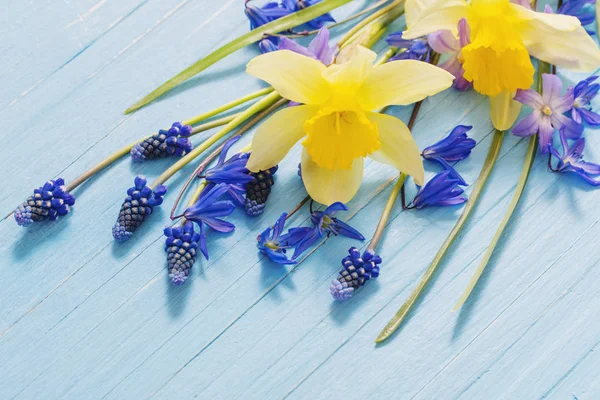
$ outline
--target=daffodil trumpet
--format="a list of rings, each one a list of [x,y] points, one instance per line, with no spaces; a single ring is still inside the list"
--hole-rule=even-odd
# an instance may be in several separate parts
[[[327,66],[312,58],[286,50],[282,50],[261,55],[252,60],[247,67],[247,72],[269,83],[282,97],[303,105],[287,108],[276,113],[259,127],[253,138],[252,145],[253,151],[246,167],[252,171],[266,170],[279,163],[297,142],[302,141],[302,177],[308,193],[315,201],[328,205],[337,202],[347,203],[357,192],[361,184],[365,157],[390,165],[413,177],[418,184],[423,184],[424,171],[418,147],[406,125],[395,117],[375,112],[389,105],[409,105],[451,87],[453,75],[428,63],[412,60],[403,60],[374,65],[376,53],[364,47],[357,45],[344,48],[334,64]]]
[[[449,30],[456,35],[459,22],[464,19],[470,28],[470,43],[462,49],[460,56],[464,70],[464,78],[472,83],[476,91],[490,98],[491,121],[497,130],[508,130],[514,123],[522,107],[514,98],[517,89],[529,89],[533,83],[534,69],[530,56],[557,66],[575,71],[593,71],[600,67],[600,50],[576,17],[564,15],[536,12],[523,5],[507,0],[407,0],[405,7],[407,29],[403,34],[403,38],[412,39],[442,30]]]

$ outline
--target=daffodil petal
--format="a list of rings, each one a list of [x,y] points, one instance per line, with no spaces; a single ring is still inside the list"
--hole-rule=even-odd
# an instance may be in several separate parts
[[[359,90],[365,79],[373,70],[373,64],[377,55],[373,51],[362,46],[357,45],[349,47],[343,50],[337,60],[338,64],[331,65],[323,72],[323,78],[335,89],[334,92],[333,102],[339,107],[348,108],[352,108],[357,91]],[[346,60],[340,64],[342,59]]]
[[[521,18],[527,19],[523,25],[522,36],[523,41],[529,53],[539,59],[563,68],[582,72],[593,71],[600,67],[600,50],[594,41],[581,25],[580,21],[575,17],[564,15],[535,12],[519,6],[513,5],[518,11]]]
[[[281,50],[260,55],[251,60],[248,64],[246,69],[247,73],[267,82],[283,97],[298,103],[322,105],[329,98],[330,92],[328,84],[321,75],[327,67],[315,59],[286,50]]]
[[[358,99],[364,110],[377,110],[388,105],[407,105],[422,100],[428,96],[436,94],[450,87],[454,79],[452,74],[436,66],[418,60],[397,60],[378,66],[369,74],[358,93]]]
[[[394,167],[402,172],[412,176],[418,185],[423,185],[424,181],[424,168],[419,149],[407,126],[398,118],[388,115],[376,113],[368,113],[367,117],[378,125],[379,139],[381,143],[381,148],[377,151],[371,154],[370,157],[377,161]]]
[[[498,95],[490,98],[490,114],[492,122],[495,128],[502,131],[510,129],[516,120],[521,110],[521,103],[515,100],[514,99],[515,94],[508,91],[504,91]]]
[[[252,140],[252,149],[250,157],[247,164],[247,168],[251,171],[256,172],[270,168],[278,164],[295,144],[306,135],[303,126],[304,122],[313,117],[318,110],[318,107],[304,105],[286,108],[276,113],[259,126]]]
[[[458,32],[458,23],[462,18],[466,18],[469,5],[463,0],[407,0],[406,8],[407,26],[407,30],[403,32],[403,39],[412,39],[432,33],[439,30],[450,30],[455,36]]]
[[[307,151],[303,147],[301,167],[303,181],[307,191],[311,198],[320,203],[327,205],[337,202],[346,203],[352,199],[358,190],[362,182],[364,163],[364,159],[360,157],[354,160],[350,169],[337,169],[333,170],[326,168],[322,168],[313,162]]]

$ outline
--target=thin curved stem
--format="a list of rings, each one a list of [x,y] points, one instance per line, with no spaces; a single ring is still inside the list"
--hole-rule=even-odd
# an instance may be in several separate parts
[[[490,244],[463,294],[454,308],[454,311],[458,309],[465,303],[476,286],[489,262],[497,245],[521,198],[528,180],[529,175],[534,162],[538,144],[538,135],[533,135],[529,140],[529,144],[519,180],[512,198],[506,213],[497,230]],[[542,94],[542,74],[551,72],[552,67],[548,64],[539,60],[538,69],[538,92]]]
[[[286,220],[290,218],[292,216],[298,211],[310,200],[311,200],[311,197],[307,195],[307,196],[300,201],[301,202],[297,204],[296,207],[289,212],[286,217]]]
[[[356,25],[346,33],[338,43],[339,47],[343,47],[353,41],[352,39],[354,39],[356,34],[366,27],[371,23],[375,21],[379,18],[384,16],[388,13],[395,10],[398,7],[402,6],[405,0],[394,0],[393,2],[377,11],[366,18]],[[397,11],[398,16],[404,12],[403,8]]]
[[[412,308],[433,276],[450,247],[462,229],[473,210],[482,191],[492,171],[498,157],[499,153],[504,137],[504,132],[496,130],[485,161],[478,177],[475,183],[471,194],[459,219],[435,256],[432,262],[408,298],[395,315],[381,332],[376,339],[376,343],[380,343],[388,339],[397,331]]]

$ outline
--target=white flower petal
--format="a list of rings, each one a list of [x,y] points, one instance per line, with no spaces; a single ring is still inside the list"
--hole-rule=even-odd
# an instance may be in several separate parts
[[[452,74],[436,66],[418,60],[397,60],[375,67],[364,82],[358,93],[358,99],[364,110],[377,110],[388,105],[407,105],[422,100],[426,97],[436,94],[450,87],[454,79]]]
[[[407,126],[398,118],[388,115],[376,113],[368,113],[367,116],[371,121],[377,123],[381,145],[380,149],[369,156],[377,161],[394,167],[402,172],[412,176],[418,185],[423,185],[424,179],[424,169],[419,149]]]
[[[333,170],[326,168],[322,168],[312,161],[310,156],[305,148],[303,148],[301,165],[302,179],[309,195],[317,202],[327,205],[337,202],[346,203],[352,199],[358,190],[362,181],[364,165],[364,159],[361,157],[354,159],[351,169],[339,169]]]
[[[251,154],[246,167],[251,171],[256,172],[270,168],[278,164],[295,144],[306,135],[303,126],[305,121],[313,117],[318,110],[318,107],[304,105],[302,106],[289,107],[277,112],[260,125],[253,137]]]
[[[458,32],[457,26],[460,19],[466,18],[469,5],[463,0],[407,0],[405,8],[406,10],[407,30],[403,32],[403,38],[408,39],[412,39],[432,33],[439,30],[450,30],[455,36]]]

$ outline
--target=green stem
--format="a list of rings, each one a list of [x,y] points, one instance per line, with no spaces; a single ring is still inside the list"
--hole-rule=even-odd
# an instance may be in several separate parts
[[[136,144],[152,136],[151,134],[130,144],[121,148],[105,159],[88,170],[69,183],[66,188],[66,191],[70,192],[97,173],[109,166],[114,162],[127,155]],[[236,114],[231,116],[225,117],[203,124],[197,126],[192,129],[191,136],[229,123],[236,118],[240,114]]]
[[[125,111],[126,115],[146,105],[160,97],[185,81],[196,75],[215,63],[236,51],[246,46],[259,41],[267,34],[282,32],[303,24],[338,7],[350,2],[352,0],[324,0],[324,1],[268,23],[241,36],[221,47],[195,63],[161,85]]]
[[[273,91],[273,87],[268,87],[249,94],[240,98],[225,104],[212,110],[189,119],[182,122],[182,125],[194,125],[200,122],[229,110],[237,106],[259,97],[261,97],[270,93]]]
[[[385,207],[380,218],[378,225],[374,234],[366,250],[376,251],[375,250],[382,236],[390,216],[391,212],[402,187],[407,177],[403,172],[399,177],[389,196]]]
[[[379,24],[373,26],[371,30],[380,30],[382,26],[389,24],[404,13],[404,7],[401,7],[405,0],[394,0],[393,2],[367,17],[347,32],[338,43],[340,48],[344,47],[358,39],[362,34],[359,32],[364,28],[381,17],[383,17]]]
[[[474,208],[496,162],[505,134],[501,131],[496,131],[489,149],[487,156],[468,201],[459,219],[435,256],[432,262],[411,294],[395,315],[381,332],[376,339],[376,343],[380,343],[390,338],[395,331],[400,327],[405,318],[420,296],[440,264],[447,252],[449,248],[460,232]]]
[[[533,135],[530,139],[525,160],[518,183],[506,213],[497,230],[491,242],[467,287],[463,294],[454,308],[456,312],[467,300],[478,282],[490,260],[493,253],[503,233],[515,210],[518,205],[526,185],[531,169],[533,165],[538,144],[538,135]],[[549,64],[540,61],[538,68],[538,92],[542,93],[542,73],[550,73],[551,67]]]
[[[161,174],[153,183],[150,187],[154,189],[159,185],[163,184],[176,173],[226,135],[242,124],[242,123],[255,114],[267,108],[279,100],[280,96],[275,92],[273,92],[251,106],[235,118],[216,133],[186,155]]]

